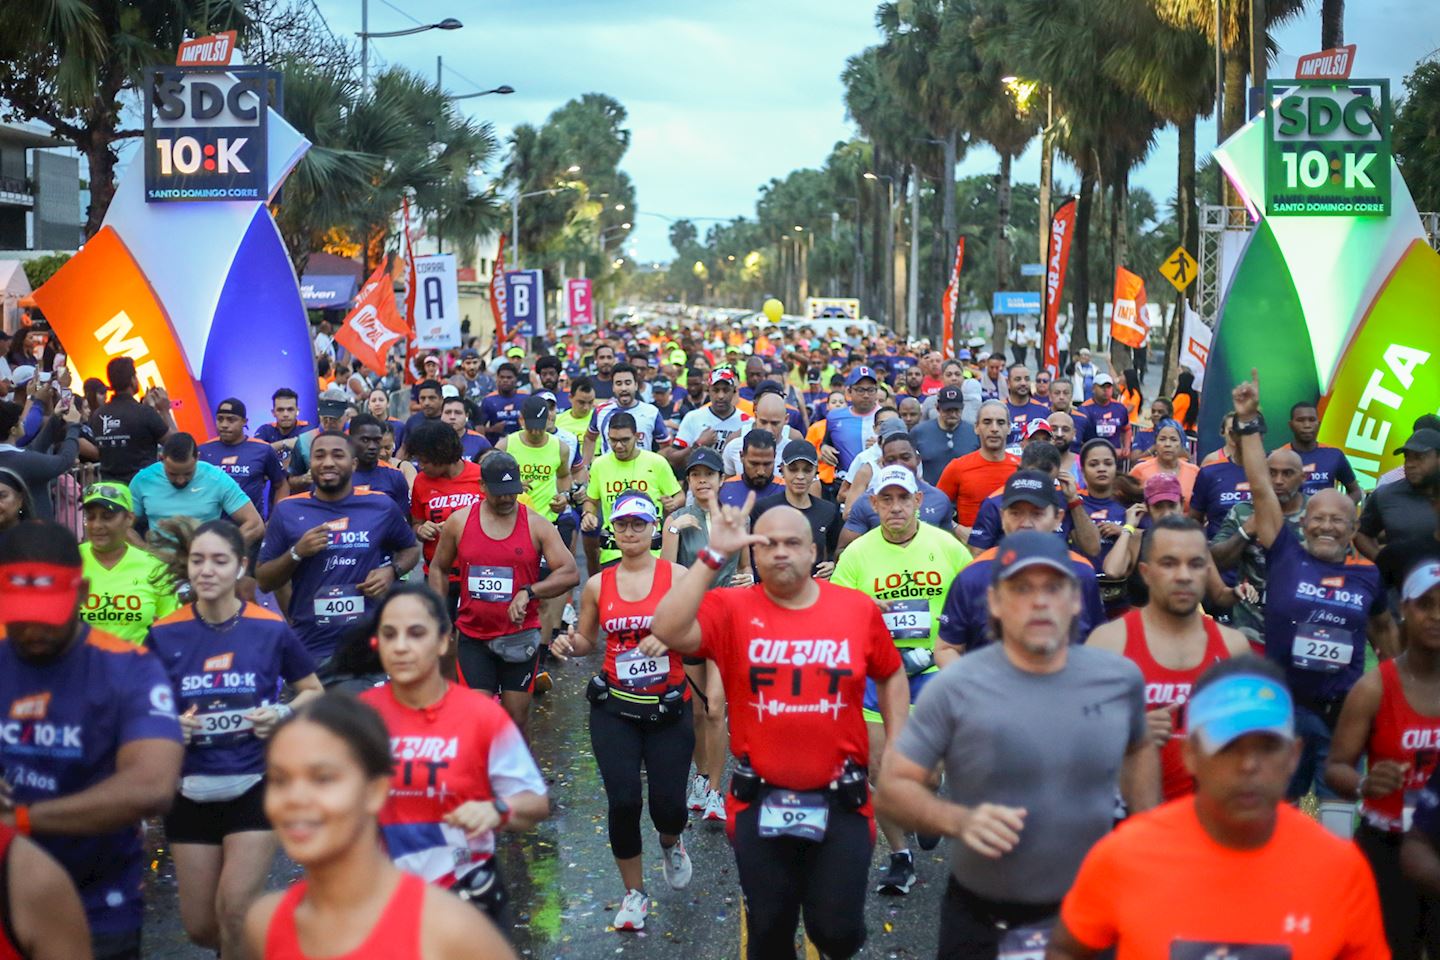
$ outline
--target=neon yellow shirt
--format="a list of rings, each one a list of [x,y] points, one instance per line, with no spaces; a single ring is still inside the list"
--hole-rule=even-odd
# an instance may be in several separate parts
[[[954,536],[926,523],[920,523],[915,538],[904,545],[893,544],[884,539],[882,527],[872,529],[851,543],[842,554],[831,577],[832,583],[857,589],[878,600],[890,601],[883,617],[898,648],[933,648],[938,634],[939,619],[949,589],[955,578],[971,559],[969,552]]]
[[[593,415],[593,411],[582,416],[574,416],[573,409],[557,412],[555,422],[558,430],[569,432],[579,438],[584,437],[588,429]],[[572,458],[575,452],[571,450]]]
[[[609,523],[611,509],[620,494],[630,489],[646,492],[655,502],[658,512],[664,512],[660,499],[680,493],[679,484],[669,463],[660,455],[650,451],[638,450],[634,458],[627,461],[620,461],[612,453],[595,458],[591,465],[587,496],[600,502],[601,540],[600,559],[602,563],[620,557]],[[661,537],[661,528],[657,522],[652,553],[659,555]]]
[[[506,452],[515,459],[519,467],[525,492],[531,508],[554,523],[559,513],[550,505],[557,494],[557,478],[559,469],[561,441],[556,436],[547,434],[544,444],[537,448],[528,445],[523,441],[522,433],[518,432],[506,438]]]
[[[89,593],[81,610],[81,617],[89,623],[138,646],[143,643],[152,622],[177,610],[180,602],[167,579],[162,579],[163,586],[157,586],[151,576],[163,577],[161,560],[133,544],[127,546],[121,560],[108,570],[94,557],[92,543],[84,542],[79,545],[82,556],[83,573],[89,583]]]

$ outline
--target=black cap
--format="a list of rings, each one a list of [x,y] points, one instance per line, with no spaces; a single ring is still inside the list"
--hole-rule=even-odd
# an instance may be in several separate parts
[[[1065,542],[1053,534],[1030,530],[1022,530],[1006,536],[998,545],[995,565],[992,572],[992,583],[998,583],[1029,567],[1042,566],[1048,567],[1073,580],[1077,579]]]
[[[224,400],[218,405],[215,412],[216,416],[223,414],[235,415],[243,419],[247,419],[247,415],[246,408],[243,402],[237,398],[232,397]]]
[[[1019,502],[1029,503],[1041,509],[1056,504],[1055,481],[1047,474],[1039,470],[1019,470],[1012,474],[1005,484],[1001,502],[1003,508]]]
[[[788,442],[783,449],[782,458],[782,464],[787,465],[797,462],[808,462],[818,466],[818,454],[815,447],[810,441],[803,439],[795,439]]]
[[[526,429],[535,430],[545,429],[548,425],[550,407],[546,399],[538,395],[533,395],[526,398],[522,406],[521,413],[522,423]]]
[[[459,360],[480,359],[480,355],[478,351],[472,348],[468,348],[461,351],[459,355]]]
[[[720,454],[711,447],[697,447],[692,450],[688,456],[685,469],[686,473],[698,466],[702,466],[710,469],[723,476],[724,472],[724,465]]]
[[[522,493],[523,487],[519,465],[513,457],[503,451],[498,451],[487,456],[481,466],[481,478],[489,495],[509,495]]]
[[[942,388],[936,395],[936,409],[958,409],[964,406],[963,394],[959,388],[952,386]]]
[[[1394,451],[1394,455],[1400,455],[1407,452],[1422,453],[1440,450],[1440,432],[1426,427],[1415,431],[1405,443]]]

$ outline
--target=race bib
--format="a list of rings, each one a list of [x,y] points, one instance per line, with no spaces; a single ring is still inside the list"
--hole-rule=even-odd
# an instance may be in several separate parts
[[[929,601],[925,599],[891,600],[888,610],[881,615],[893,639],[898,640],[926,639],[930,636],[932,624]]]
[[[1350,664],[1354,655],[1355,641],[1351,631],[1327,625],[1304,623],[1297,625],[1297,632],[1292,645],[1292,665],[1298,669],[1324,673],[1337,673]]]
[[[791,837],[817,842],[823,840],[828,824],[829,805],[824,795],[816,792],[803,793],[794,791],[774,790],[766,797],[761,806],[758,823],[758,833],[762,838]]]
[[[340,585],[322,589],[316,596],[313,602],[314,615],[317,623],[323,625],[334,625],[347,623],[357,620],[365,611],[365,597],[360,593],[358,585]]]
[[[1178,939],[1171,941],[1169,960],[1289,960],[1292,956],[1291,948],[1285,944],[1227,943],[1221,942],[1191,941]]]
[[[616,655],[615,670],[617,679],[622,686],[633,688],[644,688],[653,686],[669,674],[669,656],[652,657],[646,655],[637,647]]]
[[[998,944],[997,960],[1044,960],[1053,921],[1046,923],[1019,927],[1005,930]]]
[[[245,715],[251,712],[251,708],[197,714],[196,718],[201,724],[199,733],[205,736],[214,737],[249,731],[253,729],[253,724]]]
[[[1117,424],[1106,421],[1101,421],[1096,424],[1096,431],[1098,436],[1103,437],[1110,437],[1115,435],[1117,431]]]
[[[468,570],[468,584],[469,594],[472,599],[494,602],[510,602],[515,592],[513,567],[485,566],[470,566]]]

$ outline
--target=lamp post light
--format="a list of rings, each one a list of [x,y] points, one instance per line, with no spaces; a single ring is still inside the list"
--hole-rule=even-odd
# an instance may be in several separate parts
[[[511,202],[512,212],[512,222],[511,249],[516,267],[520,266],[520,253],[518,227],[518,213],[521,202],[526,199],[546,195],[551,195],[570,188],[567,186],[558,186],[552,188],[522,193],[518,193]],[[569,168],[570,172],[578,172],[579,167],[573,166]]]
[[[894,198],[893,194],[894,178],[887,175],[878,174],[872,171],[866,171],[863,175],[864,179],[871,181],[885,181],[887,190],[885,244],[886,259],[885,270],[885,293],[884,312],[886,320],[893,325],[894,315],[894,292],[895,288],[894,265],[894,233],[893,228]]]
[[[369,89],[369,71],[368,52],[369,40],[373,38],[390,38],[406,36],[437,29],[442,30],[454,30],[462,28],[463,24],[456,18],[447,18],[435,23],[418,25],[414,27],[396,31],[370,32],[368,25],[368,10],[369,0],[362,0],[362,29],[357,35],[361,40],[362,82],[362,91],[368,93]]]

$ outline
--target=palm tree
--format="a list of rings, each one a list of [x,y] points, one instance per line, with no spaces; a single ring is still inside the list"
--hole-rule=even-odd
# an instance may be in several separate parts
[[[1321,7],[1321,49],[1330,49],[1344,44],[1344,30],[1345,0],[1322,0]]]

